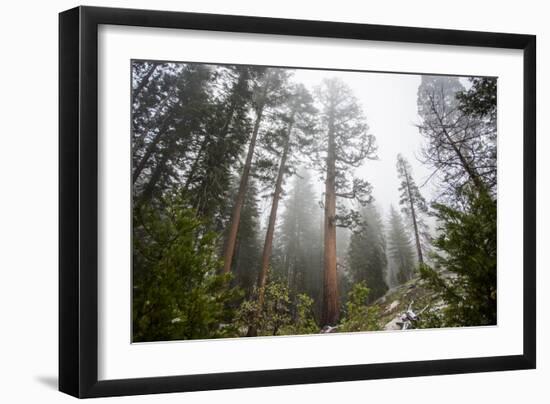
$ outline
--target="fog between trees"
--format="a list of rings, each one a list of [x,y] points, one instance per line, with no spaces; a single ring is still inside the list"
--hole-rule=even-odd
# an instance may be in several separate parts
[[[282,69],[249,66],[133,61],[132,70],[133,291],[133,341],[145,341],[316,333],[326,326],[336,327],[337,332],[379,330],[385,325],[379,323],[376,303],[390,288],[419,277],[442,304],[426,313],[423,326],[430,327],[496,324],[496,79]],[[452,271],[453,277],[440,275]]]

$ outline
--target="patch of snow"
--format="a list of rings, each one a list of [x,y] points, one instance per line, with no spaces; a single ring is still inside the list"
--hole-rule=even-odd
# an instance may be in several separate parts
[[[401,317],[400,316],[396,316],[389,322],[384,326],[384,330],[400,330],[401,328],[401,326],[397,323],[401,321]]]
[[[386,309],[384,312],[384,314],[387,314],[393,311],[399,304],[399,300],[394,300]]]

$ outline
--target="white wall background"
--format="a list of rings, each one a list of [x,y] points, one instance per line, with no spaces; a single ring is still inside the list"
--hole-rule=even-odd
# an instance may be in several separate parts
[[[54,4],[36,1],[5,2],[2,8],[0,82],[0,230],[0,392],[0,401],[7,403],[68,403],[71,398],[56,391],[57,379],[57,19],[58,12],[79,4],[73,1],[61,0]],[[550,140],[542,135],[550,130],[550,122],[544,112],[550,110],[550,79],[544,72],[550,71],[550,29],[545,2],[532,0],[519,2],[464,0],[446,4],[436,0],[353,1],[287,0],[268,1],[248,0],[204,0],[189,2],[158,0],[154,2],[109,0],[91,1],[88,5],[143,8],[281,17],[442,28],[529,33],[538,35],[538,207],[538,369],[533,371],[508,372],[341,383],[118,398],[108,401],[134,403],[175,403],[184,400],[188,403],[291,403],[303,401],[322,403],[365,402],[453,403],[476,402],[547,402],[546,385],[550,377],[550,352],[546,343],[550,338],[550,327],[545,319],[546,308],[550,307],[550,274],[545,270],[550,260],[550,235],[542,229],[550,226],[550,217],[542,208],[550,203],[550,190],[546,188],[550,171],[550,160],[544,157]]]

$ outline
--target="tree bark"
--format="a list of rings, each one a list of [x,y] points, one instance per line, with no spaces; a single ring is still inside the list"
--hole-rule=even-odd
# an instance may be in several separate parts
[[[336,249],[336,193],[335,186],[336,168],[335,137],[333,125],[334,116],[329,116],[328,141],[327,165],[324,214],[324,282],[323,305],[321,317],[321,326],[337,324],[339,317],[338,291]]]
[[[268,270],[270,261],[278,207],[282,190],[282,186],[290,143],[290,137],[293,125],[293,116],[287,132],[284,147],[279,166],[272,203],[264,245],[262,257],[262,262],[258,280],[258,297],[256,318],[258,317],[263,307]],[[249,330],[248,335],[253,336],[257,335],[256,322],[254,321]]]
[[[244,166],[237,195],[232,214],[231,225],[224,253],[224,260],[223,273],[230,273],[232,262],[240,220],[241,213],[245,198],[252,161],[258,133],[263,114],[264,104],[262,104],[257,111],[257,115]]]
[[[290,123],[285,141],[282,157],[280,161],[273,199],[264,246],[262,257],[262,265],[258,280],[259,295],[258,300],[260,304],[263,304],[264,293],[263,292],[266,282],[268,269],[271,256],[274,233],[278,207],[282,190],[282,185],[286,166],[286,162],[290,144],[290,134],[292,129],[292,125]]]
[[[410,205],[412,219],[415,237],[418,260],[419,264],[424,264],[420,240],[420,236],[419,234],[416,216],[415,208],[410,187],[410,181],[409,174],[405,166],[404,168],[407,187],[407,192]]]

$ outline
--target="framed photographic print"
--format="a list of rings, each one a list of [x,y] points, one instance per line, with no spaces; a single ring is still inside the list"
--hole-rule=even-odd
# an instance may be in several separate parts
[[[535,36],[525,35],[157,11],[80,7],[60,13],[60,332],[59,389],[78,398],[477,372],[535,368],[535,321]]]

